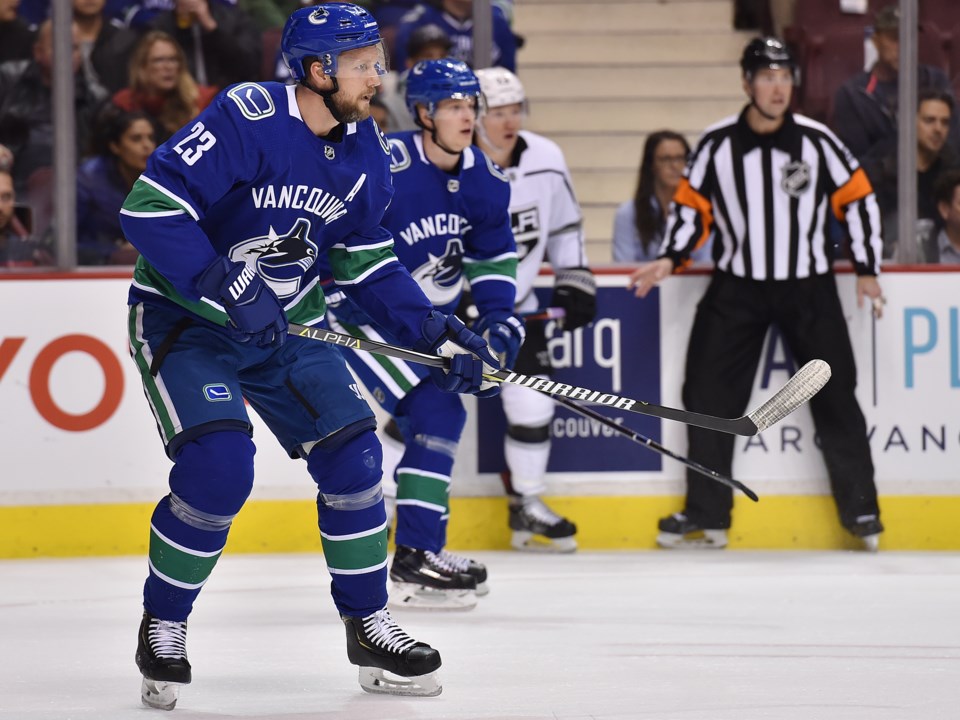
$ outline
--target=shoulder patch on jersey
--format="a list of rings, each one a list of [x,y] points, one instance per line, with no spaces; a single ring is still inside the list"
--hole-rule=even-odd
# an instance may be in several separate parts
[[[253,121],[262,120],[275,114],[275,106],[272,98],[265,88],[256,83],[247,82],[230,89],[227,94],[237,105],[246,119]]]
[[[404,143],[400,140],[391,138],[387,140],[391,157],[391,162],[390,169],[391,173],[397,173],[411,166],[411,157],[408,149]]]
[[[486,161],[486,164],[491,175],[504,182],[509,183],[509,179],[505,173],[484,153],[482,153]]]

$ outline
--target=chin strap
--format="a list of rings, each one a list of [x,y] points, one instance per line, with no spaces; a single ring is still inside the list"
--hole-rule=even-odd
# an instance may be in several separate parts
[[[420,120],[419,115],[415,119],[415,123],[424,130],[430,133],[430,136],[434,144],[446,153],[452,156],[460,156],[462,151],[454,151],[440,142],[437,133],[435,123],[432,127],[428,127]]]
[[[338,123],[345,123],[344,117],[336,108],[335,104],[332,100],[332,96],[340,90],[336,76],[330,76],[333,83],[333,89],[328,91],[319,90],[308,83],[306,78],[300,81],[300,85],[321,97],[325,105],[331,114]]]

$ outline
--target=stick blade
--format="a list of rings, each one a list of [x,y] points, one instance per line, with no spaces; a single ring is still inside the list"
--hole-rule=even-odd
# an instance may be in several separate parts
[[[757,432],[761,432],[778,422],[808,401],[827,383],[831,376],[831,369],[828,363],[818,358],[807,363],[772,397],[748,416],[757,428]]]

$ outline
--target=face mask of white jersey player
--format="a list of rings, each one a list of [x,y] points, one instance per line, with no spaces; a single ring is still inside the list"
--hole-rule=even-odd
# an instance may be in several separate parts
[[[484,337],[506,367],[513,365],[524,336],[524,324],[514,313],[517,255],[508,212],[510,187],[505,177],[472,142],[481,95],[478,79],[464,63],[447,59],[421,61],[409,71],[405,102],[420,129],[389,136],[395,197],[384,217],[384,226],[393,234],[397,256],[439,311],[453,312],[460,302],[464,280],[470,281],[480,316],[473,329]],[[396,433],[405,441],[393,463],[396,468],[396,551],[389,574],[392,580],[391,604],[409,607],[470,609],[487,590],[486,567],[445,550],[452,466],[467,414],[459,397],[438,391],[422,366],[370,354],[345,351],[347,361],[371,394],[395,420]],[[349,299],[330,308],[330,325],[355,335],[394,343],[395,333]]]
[[[246,83],[225,89],[208,109],[156,150],[123,206],[121,218],[126,237],[142,253],[130,292],[129,334],[132,351],[169,458],[175,463],[169,477],[170,493],[156,507],[151,523],[149,576],[144,587],[144,613],[136,658],[144,677],[143,701],[150,706],[172,709],[180,686],[192,680],[186,649],[186,619],[226,543],[229,528],[252,488],[254,449],[245,398],[291,456],[303,462],[318,487],[319,525],[335,603],[345,625],[349,662],[360,666],[360,684],[368,691],[424,695],[438,694],[439,652],[403,633],[386,611],[387,533],[380,483],[381,454],[373,414],[362,398],[338,348],[287,334],[287,320],[308,325],[322,322],[326,303],[318,281],[318,260],[325,260],[338,286],[400,344],[452,357],[450,371],[433,370],[437,391],[496,393],[482,381],[483,364],[498,366],[485,341],[433,306],[392,252],[393,240],[380,221],[392,195],[389,146],[369,116],[369,104],[385,70],[382,42],[373,16],[355,5],[334,3],[294,11],[282,32],[281,52],[298,84]]]

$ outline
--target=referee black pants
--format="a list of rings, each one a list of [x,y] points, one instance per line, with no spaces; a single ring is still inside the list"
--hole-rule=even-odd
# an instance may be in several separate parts
[[[776,322],[799,365],[817,357],[824,360],[832,367],[832,377],[823,389],[809,402],[842,525],[849,528],[860,515],[879,514],[873,467],[865,420],[855,396],[856,365],[833,274],[788,281],[753,281],[717,271],[698,306],[689,341],[682,400],[688,410],[724,417],[741,417],[746,411],[768,327]],[[685,515],[705,528],[729,528],[733,497],[730,489],[688,469]],[[689,459],[731,476],[735,436],[689,426]]]

